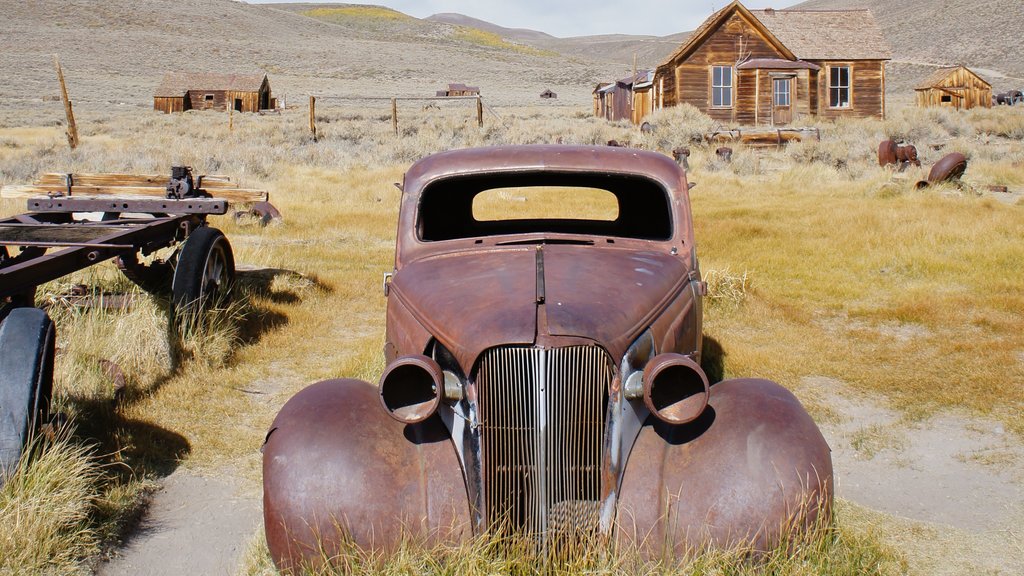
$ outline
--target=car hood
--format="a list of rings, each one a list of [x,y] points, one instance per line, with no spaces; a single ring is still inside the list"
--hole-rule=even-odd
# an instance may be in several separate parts
[[[606,247],[550,244],[542,246],[502,247],[430,257],[408,264],[394,275],[390,291],[434,337],[446,346],[468,372],[481,352],[498,345],[531,345],[541,336],[572,337],[593,340],[618,359],[628,346],[656,317],[687,282],[687,264],[681,257],[662,252]],[[538,314],[538,307],[544,305],[544,314]]]

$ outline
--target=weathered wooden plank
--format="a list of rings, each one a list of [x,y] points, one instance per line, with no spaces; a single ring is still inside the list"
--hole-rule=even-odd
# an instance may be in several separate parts
[[[170,176],[166,174],[128,174],[106,173],[73,173],[72,177],[74,185],[99,186],[141,186],[165,187],[170,180]],[[232,182],[229,176],[221,175],[202,175],[202,184],[204,188],[238,188],[237,184]],[[66,174],[58,173],[45,173],[37,179],[36,184],[47,186],[64,186]]]

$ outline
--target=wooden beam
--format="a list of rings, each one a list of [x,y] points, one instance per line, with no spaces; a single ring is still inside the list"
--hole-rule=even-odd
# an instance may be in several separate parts
[[[69,146],[72,150],[78,146],[79,142],[77,128],[73,113],[72,104],[69,98],[64,78],[57,54],[54,54],[54,62],[58,79],[60,84],[62,100],[65,110],[68,128],[66,132]]]
[[[478,127],[482,128],[484,124],[483,119],[483,106],[481,97],[478,94],[476,105],[477,115]]]
[[[149,187],[165,187],[170,179],[170,175],[142,174],[94,173],[75,173],[71,175],[73,185],[93,186],[126,186]],[[196,177],[197,184],[201,178],[201,188],[242,188],[225,175],[200,175]],[[35,185],[49,187],[57,186],[66,187],[66,180],[67,174],[57,173],[45,173],[36,180]]]
[[[318,138],[317,133],[315,122],[315,114],[316,96],[310,95],[309,98],[309,128],[314,142],[316,142]]]
[[[395,135],[397,136],[399,132],[398,126],[397,105],[397,98],[391,98],[391,115],[393,130]]]

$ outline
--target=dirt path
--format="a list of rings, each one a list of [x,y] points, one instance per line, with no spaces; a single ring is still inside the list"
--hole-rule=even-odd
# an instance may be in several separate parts
[[[907,421],[904,415],[852,394],[841,381],[821,377],[808,377],[802,382],[805,392],[835,411],[836,416],[820,425],[833,451],[837,496],[877,512],[883,539],[907,554],[913,574],[1024,574],[1024,448],[995,422],[947,414],[921,422]],[[165,479],[139,529],[111,561],[98,567],[100,576],[186,574],[235,575],[242,554],[260,525],[261,507],[258,491],[230,478],[203,478],[180,470]]]
[[[111,560],[100,565],[96,571],[100,576],[171,575],[231,575],[236,573],[242,554],[258,527],[261,519],[261,504],[257,494],[241,492],[232,479],[201,477],[180,469],[162,481],[162,488],[153,495],[150,507],[139,528]]]

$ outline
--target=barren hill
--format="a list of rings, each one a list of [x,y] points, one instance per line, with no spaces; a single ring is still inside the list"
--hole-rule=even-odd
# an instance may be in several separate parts
[[[933,68],[925,65],[965,64],[992,82],[996,90],[1012,87],[1024,87],[1024,6],[1020,1],[994,0],[901,0],[897,2],[890,0],[808,0],[792,8],[797,9],[838,9],[869,8],[895,51],[890,73],[899,80],[901,76],[911,80],[921,77]]]
[[[189,70],[205,72],[269,72],[274,91],[296,102],[310,93],[387,96],[430,95],[450,81],[477,84],[492,104],[534,102],[545,87],[558,91],[562,102],[588,103],[593,84],[610,74],[608,67],[536,51],[520,51],[453,34],[451,26],[405,17],[395,19],[372,13],[329,21],[298,14],[293,6],[253,5],[227,0],[42,0],[5,3],[5,30],[0,35],[0,103],[38,102],[40,98],[54,98],[58,92],[51,57],[59,53],[75,104],[121,102],[133,105],[151,105],[151,93],[165,72]]]

